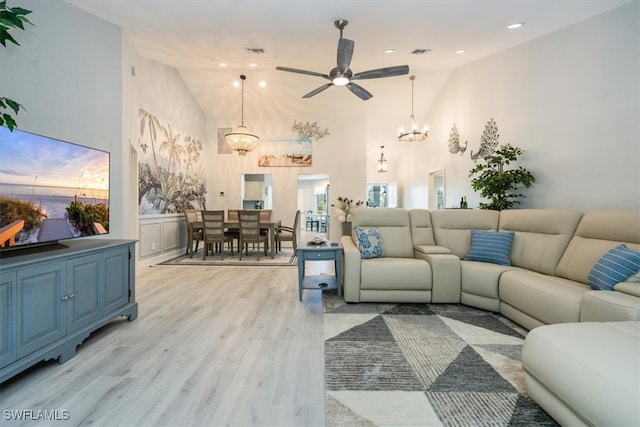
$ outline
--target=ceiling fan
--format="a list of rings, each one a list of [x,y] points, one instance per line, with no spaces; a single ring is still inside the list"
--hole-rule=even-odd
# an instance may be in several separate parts
[[[327,74],[317,72],[277,66],[277,70],[314,76],[321,77],[330,81],[306,94],[302,98],[309,98],[321,92],[334,85],[341,86],[345,86],[354,94],[363,100],[369,100],[373,95],[361,86],[352,82],[355,80],[371,79],[404,75],[408,74],[409,70],[408,65],[396,66],[375,69],[354,74],[349,67],[352,58],[354,47],[354,41],[343,38],[343,30],[347,25],[349,21],[342,19],[334,20],[334,24],[340,31],[340,37],[338,42],[337,57],[337,66]]]

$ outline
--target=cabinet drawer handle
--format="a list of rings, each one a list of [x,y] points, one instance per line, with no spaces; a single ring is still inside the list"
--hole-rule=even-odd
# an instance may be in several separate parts
[[[73,299],[75,296],[75,294],[73,293],[69,295],[69,299]]]
[[[61,297],[62,301],[66,301],[70,298],[69,297],[65,295],[64,297],[63,295],[62,299]]]

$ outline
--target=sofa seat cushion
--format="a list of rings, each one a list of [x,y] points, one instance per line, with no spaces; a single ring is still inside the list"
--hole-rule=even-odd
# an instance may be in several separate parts
[[[502,302],[545,324],[550,324],[570,322],[579,322],[580,308],[584,294],[592,288],[587,285],[565,279],[524,270],[511,270],[501,274],[499,286],[499,297]]]
[[[597,291],[591,290],[585,294],[581,305],[580,318],[580,322],[605,321],[617,321],[640,320],[640,298],[626,293],[614,291]]]
[[[482,262],[461,260],[461,288],[462,292],[486,297],[498,299],[499,297],[498,287],[500,278],[503,273],[510,270],[517,269],[517,267],[507,266]]]
[[[587,425],[634,426],[640,425],[640,339],[640,321],[625,322],[595,323],[575,323],[543,326],[530,331],[523,346],[521,359],[525,375],[526,393],[562,425]]]
[[[432,285],[431,280],[431,269],[429,263],[424,260],[409,258],[402,258],[382,257],[384,258],[362,259],[361,266],[361,289],[371,289],[382,290],[386,289],[395,290],[401,289],[406,290],[431,290]]]

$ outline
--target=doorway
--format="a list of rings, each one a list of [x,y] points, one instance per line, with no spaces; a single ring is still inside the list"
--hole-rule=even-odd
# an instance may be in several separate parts
[[[330,220],[330,180],[328,174],[298,174],[298,191],[297,204],[298,208],[301,212],[300,227],[301,234],[305,235],[311,239],[314,237],[328,238],[329,234]]]
[[[273,192],[272,191],[272,174],[243,174],[241,181],[241,209],[272,209]]]

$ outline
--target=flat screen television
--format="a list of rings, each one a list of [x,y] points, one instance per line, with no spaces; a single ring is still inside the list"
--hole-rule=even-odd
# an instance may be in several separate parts
[[[12,131],[0,125],[0,257],[29,248],[58,245],[64,240],[109,233],[109,188],[110,156],[108,152],[16,129]]]

